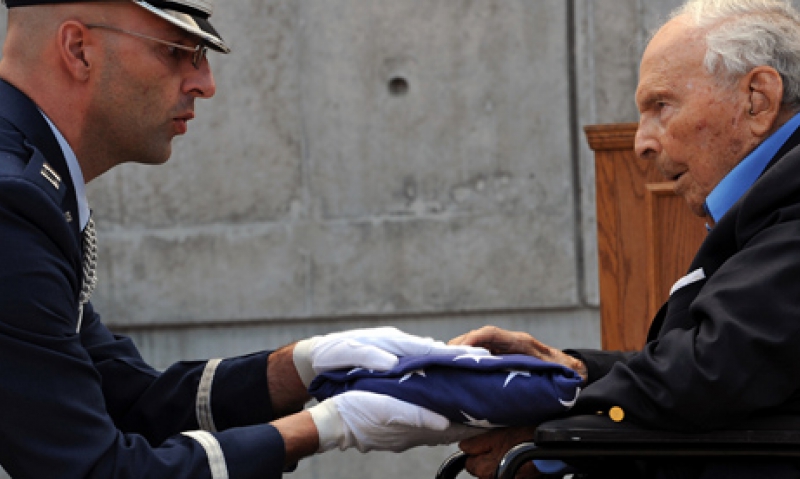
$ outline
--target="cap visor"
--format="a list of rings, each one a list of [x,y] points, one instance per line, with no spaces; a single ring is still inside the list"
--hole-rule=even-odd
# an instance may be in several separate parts
[[[165,20],[192,34],[197,36],[207,43],[210,48],[222,53],[229,53],[231,50],[224,42],[208,20],[190,15],[189,14],[167,9],[160,9],[155,7],[143,0],[132,0],[138,5],[144,8]]]

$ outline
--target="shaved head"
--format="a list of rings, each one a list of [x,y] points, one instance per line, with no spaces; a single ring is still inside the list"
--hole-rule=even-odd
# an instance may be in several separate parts
[[[4,64],[6,58],[27,68],[34,67],[37,63],[41,63],[48,50],[57,39],[59,29],[63,23],[69,20],[77,20],[83,23],[109,21],[121,15],[121,10],[129,3],[121,1],[112,1],[108,2],[72,3],[18,7],[9,9],[7,33],[3,51],[3,60],[0,60],[0,76],[6,71]]]

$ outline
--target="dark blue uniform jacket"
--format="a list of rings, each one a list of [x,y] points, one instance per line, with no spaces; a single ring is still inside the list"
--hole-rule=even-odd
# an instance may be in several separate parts
[[[273,427],[264,423],[273,417],[266,380],[267,352],[224,360],[210,368],[206,362],[179,363],[160,373],[145,363],[129,339],[111,334],[88,303],[81,328],[77,333],[81,268],[81,249],[75,193],[61,149],[40,111],[25,95],[7,83],[0,81],[0,464],[16,479],[69,478],[170,478],[259,478],[280,477],[285,453],[281,437]],[[212,420],[214,432],[201,431],[199,410]],[[43,170],[46,164],[61,178],[56,181]],[[201,378],[205,379],[206,394],[198,401]]]

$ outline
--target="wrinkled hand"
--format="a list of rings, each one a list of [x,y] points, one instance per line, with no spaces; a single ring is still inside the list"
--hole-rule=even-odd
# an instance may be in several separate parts
[[[500,462],[506,453],[514,446],[522,442],[531,440],[535,431],[534,427],[509,428],[497,429],[463,441],[459,445],[460,449],[469,455],[465,468],[467,472],[481,479],[488,479],[493,478]],[[515,479],[527,479],[541,477],[532,462],[521,467]]]
[[[319,453],[338,447],[341,451],[354,447],[363,453],[372,450],[400,452],[416,446],[450,444],[480,434],[483,430],[459,424],[452,424],[447,418],[424,408],[384,395],[360,391],[350,391],[328,399],[309,409],[319,435]]]
[[[457,337],[451,340],[448,344],[455,346],[474,346],[486,348],[494,354],[523,354],[535,357],[542,360],[563,365],[576,371],[586,380],[589,376],[584,363],[558,349],[546,345],[525,332],[513,332],[501,329],[494,326],[487,326]]]
[[[357,367],[381,371],[390,369],[397,364],[399,356],[409,356],[452,353],[486,355],[490,353],[484,349],[470,346],[451,346],[439,341],[407,334],[393,327],[351,330],[315,337],[298,342],[294,348],[293,355],[295,366],[302,381],[307,388],[316,375],[324,371]]]

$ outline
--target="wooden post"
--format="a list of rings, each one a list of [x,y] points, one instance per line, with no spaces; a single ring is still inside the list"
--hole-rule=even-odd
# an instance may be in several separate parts
[[[595,156],[597,208],[597,225],[602,343],[604,350],[640,350],[644,344],[650,321],[667,297],[673,283],[685,274],[696,251],[706,234],[704,220],[693,215],[683,199],[674,194],[672,183],[665,181],[653,162],[637,159],[633,149],[637,123],[586,126],[584,130]]]

